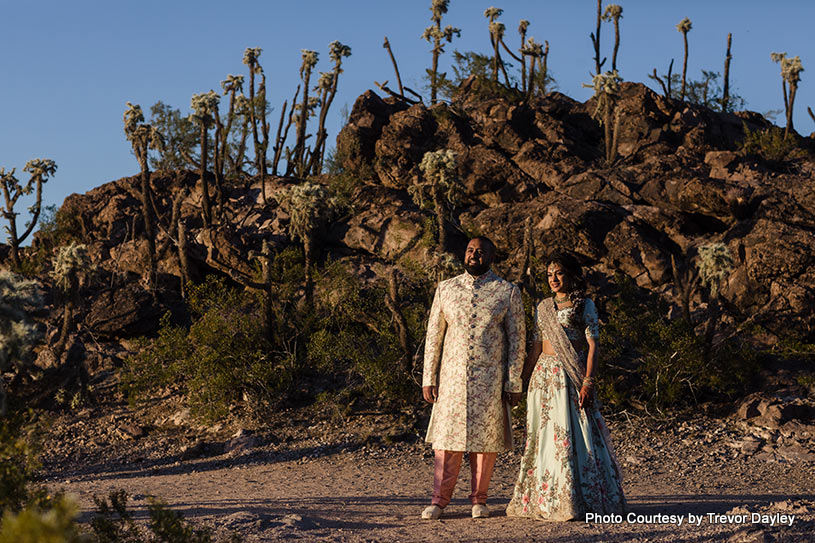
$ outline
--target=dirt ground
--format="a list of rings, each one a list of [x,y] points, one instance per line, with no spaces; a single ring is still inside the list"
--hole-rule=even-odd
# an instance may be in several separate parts
[[[730,542],[815,541],[815,463],[808,456],[787,458],[773,448],[747,454],[738,448],[746,430],[731,419],[700,416],[689,420],[658,423],[647,419],[618,418],[609,422],[624,470],[626,494],[633,522],[597,524],[581,522],[553,523],[505,517],[504,510],[512,491],[523,442],[523,426],[516,422],[516,449],[499,456],[488,502],[492,513],[489,519],[470,519],[468,465],[463,466],[454,498],[440,521],[421,521],[420,512],[428,504],[432,481],[432,450],[419,439],[423,422],[421,413],[360,413],[345,417],[325,412],[293,410],[255,427],[241,424],[198,426],[180,406],[170,407],[171,416],[156,416],[169,411],[166,403],[159,411],[135,413],[124,406],[89,409],[54,419],[45,444],[43,479],[50,488],[68,490],[79,502],[86,522],[94,511],[93,497],[121,488],[128,492],[136,518],[146,518],[147,496],[156,496],[194,522],[212,526],[218,535],[236,531],[248,541],[418,542],[423,541],[541,541]],[[746,521],[726,523],[707,514],[746,514]],[[659,514],[682,516],[682,526],[656,522]],[[790,526],[770,525],[780,514],[796,515]],[[702,515],[701,525],[689,527],[687,520],[689,514]],[[750,523],[750,513],[769,515],[756,524]]]

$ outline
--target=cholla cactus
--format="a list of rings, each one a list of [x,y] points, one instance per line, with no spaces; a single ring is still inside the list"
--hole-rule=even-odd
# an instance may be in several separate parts
[[[543,54],[543,49],[542,44],[536,42],[534,38],[530,37],[527,41],[522,50],[522,54],[537,57]]]
[[[205,93],[194,94],[191,99],[191,107],[193,111],[190,118],[200,124],[211,125],[214,119],[214,115],[218,110],[218,106],[220,102],[220,97],[212,90]]]
[[[6,393],[2,375],[13,366],[20,368],[31,359],[33,347],[41,335],[30,318],[30,314],[42,305],[42,298],[38,283],[24,278],[6,270],[0,270],[0,416],[5,415],[6,411]]]
[[[220,96],[211,90],[205,93],[194,94],[191,99],[191,107],[193,111],[189,118],[200,125],[200,177],[202,185],[203,219],[206,226],[210,226],[212,219],[211,202],[206,174],[208,158],[208,131],[214,122],[218,114],[218,105],[220,101]]]
[[[313,50],[302,49],[301,51],[302,65],[301,63],[300,74],[301,78],[303,77],[305,72],[310,72],[316,65],[318,61],[319,57],[319,53]]]
[[[530,96],[534,95],[535,85],[535,67],[537,59],[540,59],[544,54],[544,50],[542,44],[536,42],[534,38],[530,37],[522,47],[521,52],[524,57],[528,56],[531,59],[528,77],[528,81],[526,84],[527,95]],[[543,75],[543,80],[545,83],[545,72]]]
[[[309,182],[304,182],[291,188],[281,199],[281,203],[288,211],[291,216],[289,230],[292,235],[304,242],[311,236],[326,222],[330,219],[337,207],[337,200],[331,197],[326,189],[321,185]]]
[[[292,187],[278,198],[280,205],[284,207],[290,215],[289,232],[292,238],[298,239],[304,244],[305,262],[304,268],[307,303],[311,303],[313,295],[312,267],[316,249],[316,240],[319,230],[328,222],[332,220],[340,210],[337,200],[329,195],[328,191],[321,185],[306,181]]]
[[[488,28],[489,28],[491,44],[493,47],[493,80],[497,82],[499,66],[503,69],[503,65],[500,59],[499,46],[505,30],[505,26],[496,20],[502,15],[503,10],[495,7],[489,7],[484,12],[484,16],[489,20]]]
[[[685,17],[676,26],[678,31],[683,34],[684,50],[684,54],[682,78],[682,84],[680,94],[680,99],[684,101],[686,94],[686,75],[687,71],[688,45],[687,34],[692,28],[692,23],[689,18]]]
[[[243,91],[242,90],[244,81],[244,76],[238,75],[229,74],[226,79],[221,82],[221,85],[225,95]]]
[[[29,173],[30,177],[25,186],[14,176],[15,168],[8,172],[4,168],[0,168],[0,183],[5,201],[4,207],[0,210],[9,223],[5,229],[8,234],[8,241],[11,248],[12,263],[17,270],[21,265],[19,254],[19,247],[32,232],[38,220],[41,211],[42,197],[42,185],[46,183],[49,177],[53,176],[57,168],[56,163],[49,159],[33,159],[26,163],[23,170]],[[32,217],[22,235],[18,235],[17,230],[16,218],[19,213],[15,212],[14,208],[18,200],[22,196],[31,194],[35,190],[35,203],[28,208]]]
[[[93,270],[93,264],[88,254],[86,245],[73,242],[68,245],[60,247],[58,253],[53,259],[53,269],[50,274],[63,295],[64,301],[63,324],[59,339],[54,347],[54,351],[58,353],[62,352],[72,327],[75,307],[79,300],[79,292],[82,279]]]
[[[322,92],[326,92],[331,89],[333,78],[333,73],[327,72],[320,72],[317,84],[314,89]]]
[[[698,254],[697,267],[701,283],[709,289],[708,318],[704,333],[702,357],[705,361],[709,361],[713,350],[713,341],[718,326],[720,313],[719,290],[723,281],[733,268],[733,260],[726,245],[718,241],[699,247]]]
[[[144,123],[144,116],[140,106],[127,102],[127,108],[123,116],[124,130],[127,138],[130,142],[141,168],[140,185],[140,196],[142,207],[142,212],[145,229],[145,235],[148,245],[148,255],[150,267],[148,284],[152,287],[154,283],[156,274],[156,257],[154,225],[150,203],[152,199],[149,179],[150,175],[148,157],[148,153],[150,149],[160,150],[163,146],[163,139],[161,133],[152,125]]]
[[[530,22],[522,18],[519,22],[518,31],[521,38],[521,46],[519,51],[521,54],[521,60],[522,76],[521,74],[522,89],[525,93],[527,90],[527,80],[526,57],[524,51],[526,47],[526,35]],[[535,58],[531,58],[533,67],[534,66]]]
[[[134,147],[134,151],[140,163],[147,160],[147,150],[161,150],[164,144],[162,135],[156,128],[149,124],[145,124],[143,112],[141,106],[126,102],[127,108],[123,116],[124,130],[127,138]]]
[[[786,53],[780,53],[772,52],[771,59],[775,62],[781,64],[782,88],[784,98],[786,118],[785,139],[788,137],[790,132],[793,128],[793,107],[801,72],[804,71],[800,58],[797,56],[789,58]],[[789,85],[789,92],[786,86],[787,82]]]
[[[502,9],[491,6],[484,11],[484,16],[489,19],[490,24],[493,22],[504,13]]]
[[[300,76],[302,81],[303,95],[299,108],[300,112],[297,118],[296,135],[296,140],[293,152],[287,157],[288,161],[286,175],[291,175],[294,171],[298,177],[304,177],[308,171],[308,164],[305,156],[306,150],[307,124],[310,111],[316,106],[313,98],[309,96],[309,87],[312,71],[318,61],[319,55],[316,51],[304,49],[301,52],[302,63],[300,69]]]
[[[314,175],[318,175],[322,170],[323,160],[327,135],[325,124],[328,112],[336,94],[338,86],[339,76],[342,71],[342,61],[351,55],[351,48],[338,41],[334,41],[329,44],[329,56],[335,63],[333,71],[326,73],[321,71],[316,89],[320,94],[318,101],[321,106],[318,127],[314,144],[306,171],[310,171]]]
[[[590,85],[584,84],[584,87],[589,87],[594,89],[596,101],[596,108],[592,116],[603,124],[605,133],[606,161],[609,166],[616,158],[617,146],[617,137],[619,122],[619,115],[615,116],[617,121],[613,122],[617,99],[619,95],[621,78],[615,70],[594,76]]]
[[[216,133],[216,138],[219,143],[218,147],[219,151],[215,161],[216,179],[216,184],[220,186],[221,181],[224,177],[224,171],[228,154],[228,140],[236,116],[239,115],[238,104],[238,98],[243,96],[242,92],[244,81],[244,76],[229,74],[226,79],[221,82],[221,86],[223,90],[223,96],[229,95],[229,103],[226,124],[217,128]],[[242,154],[231,161],[235,164],[243,161]]]
[[[458,189],[456,173],[457,162],[455,153],[449,149],[432,152],[426,152],[424,155],[419,167],[426,177],[448,192],[447,196],[450,201],[454,201],[455,195]]]
[[[249,68],[250,83],[249,88],[249,108],[251,128],[255,153],[255,165],[256,173],[262,177],[261,188],[262,200],[266,205],[266,150],[268,146],[266,135],[268,131],[268,124],[266,120],[266,108],[265,85],[261,85],[259,92],[260,100],[256,100],[255,83],[255,76],[264,72],[258,60],[263,49],[257,47],[245,49],[243,61]],[[259,135],[259,125],[264,138],[262,143]],[[265,82],[265,74],[263,77]]]
[[[455,153],[451,150],[446,149],[433,152],[426,152],[420,164],[420,169],[424,174],[425,182],[420,181],[408,187],[408,191],[416,204],[423,208],[428,207],[426,197],[430,196],[436,217],[438,249],[443,252],[447,250],[447,238],[445,226],[445,212],[448,204],[457,204],[460,200],[462,186],[456,172],[457,165]]]
[[[702,284],[708,287],[713,297],[717,297],[722,280],[729,274],[733,267],[733,259],[726,245],[719,242],[715,242],[701,246],[698,250],[699,258],[697,266]]]
[[[432,0],[431,9],[431,20],[433,24],[425,29],[421,38],[433,44],[432,53],[432,67],[428,72],[431,82],[431,104],[435,104],[437,100],[438,88],[439,84],[438,79],[438,61],[440,56],[444,51],[443,41],[450,43],[454,36],[460,36],[461,30],[448,24],[443,30],[441,26],[442,17],[448,10],[449,0]]]
[[[255,47],[253,48],[247,47],[244,52],[242,62],[250,68],[250,73],[255,73],[258,68],[258,60],[263,50],[259,47]]]
[[[340,42],[335,40],[329,44],[329,58],[337,64],[341,64],[343,58],[351,56],[351,47]]]
[[[489,24],[489,28],[490,32],[494,38],[499,40],[503,38],[505,31],[505,25],[498,21],[496,21]]]
[[[50,274],[55,281],[56,286],[66,294],[70,293],[76,290],[79,285],[82,276],[92,269],[92,262],[88,254],[86,245],[72,242],[68,245],[59,247],[58,254],[52,259],[53,269]]]
[[[620,5],[614,4],[609,4],[606,8],[603,15],[603,20],[609,22],[613,22],[615,30],[615,42],[612,59],[612,72],[617,70],[616,62],[620,43],[619,20],[622,18],[623,9]]]

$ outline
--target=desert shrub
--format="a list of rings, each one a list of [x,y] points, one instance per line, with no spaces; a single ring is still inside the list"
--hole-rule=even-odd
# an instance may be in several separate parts
[[[472,76],[476,76],[477,82],[478,95],[485,99],[500,97],[511,102],[522,100],[523,95],[518,89],[519,83],[512,63],[504,59],[504,65],[509,74],[510,86],[494,81],[491,76],[493,60],[492,56],[471,51],[461,52],[457,50],[453,52],[452,78],[447,78],[445,74],[438,74],[439,92],[445,100],[452,101],[462,82]],[[536,70],[535,77],[535,83],[538,88],[545,86],[550,89],[557,85],[550,73],[545,74]]]
[[[795,137],[785,138],[783,129],[774,125],[766,129],[751,131],[745,124],[744,129],[745,136],[741,144],[741,152],[746,155],[756,156],[773,165],[779,165],[786,161],[792,160],[806,156],[806,152],[801,147]]]
[[[15,514],[10,511],[4,512],[0,529],[0,543],[90,543],[94,540],[83,534],[76,522],[76,518],[78,511],[76,505],[66,498],[61,497],[45,508],[35,505],[31,505]]]
[[[264,305],[257,297],[227,285],[224,279],[210,277],[201,284],[189,287],[188,309],[193,321],[189,328],[172,324],[169,315],[163,316],[158,337],[151,341],[143,341],[139,352],[128,359],[122,382],[131,402],[137,402],[149,393],[166,387],[178,389],[184,396],[191,410],[196,415],[211,420],[225,416],[231,406],[243,403],[252,410],[261,410],[277,403],[293,380],[295,367],[286,357],[276,356],[262,325],[263,319],[261,312]]]
[[[157,498],[148,498],[148,509],[149,521],[146,529],[137,526],[127,508],[128,496],[124,490],[112,491],[106,499],[93,495],[97,509],[90,523],[93,543],[147,543],[153,541],[159,541],[171,543],[211,543],[216,541],[213,537],[211,529],[194,525],[186,521],[181,513],[169,509]],[[236,543],[242,540],[239,536],[233,534],[224,539],[217,540]]]
[[[338,377],[337,386],[389,403],[398,403],[414,399],[417,388],[411,377],[411,361],[405,358],[392,324],[390,314],[385,304],[385,286],[363,286],[358,277],[337,262],[328,265],[320,275],[318,282],[318,316],[308,342],[308,362],[318,373]],[[407,282],[401,286],[402,310],[412,338],[422,338],[426,313],[426,294],[419,283]]]
[[[629,277],[618,276],[616,280],[619,292],[607,305],[608,323],[601,329],[601,349],[603,364],[600,372],[599,391],[604,401],[618,408],[633,400],[659,409],[686,406],[704,399],[721,399],[730,398],[746,390],[758,367],[758,361],[753,351],[735,340],[726,341],[715,348],[709,361],[705,361],[703,339],[682,319],[670,320],[666,317],[668,306],[655,295],[640,291]]]
[[[0,419],[0,511],[9,513],[18,512],[27,505],[43,503],[47,494],[41,489],[30,484],[36,470],[39,466],[37,441],[32,430],[32,426],[25,416],[19,413],[11,413]]]

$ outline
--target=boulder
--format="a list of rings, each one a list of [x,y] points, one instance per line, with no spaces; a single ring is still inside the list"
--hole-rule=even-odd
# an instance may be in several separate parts
[[[133,337],[155,332],[158,328],[159,318],[163,310],[156,300],[146,291],[134,284],[130,283],[121,287],[102,291],[96,294],[91,301],[86,321],[95,334],[108,339]]]
[[[379,140],[383,128],[389,121],[392,114],[405,108],[402,103],[381,99],[374,91],[368,90],[357,98],[352,108],[348,122],[338,135],[336,151],[344,169],[357,173],[363,181],[374,182],[374,173],[370,166],[374,158],[375,152],[375,144]]]

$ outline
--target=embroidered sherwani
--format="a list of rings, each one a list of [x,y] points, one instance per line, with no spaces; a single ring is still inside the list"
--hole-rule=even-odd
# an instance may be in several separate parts
[[[502,390],[518,393],[522,391],[521,375],[525,348],[525,324],[520,290],[511,283],[489,271],[476,278],[468,273],[441,282],[437,288],[429,317],[424,358],[423,386],[438,386],[438,398],[433,408],[426,438],[438,450],[485,452],[500,452],[512,447],[508,417],[502,397]]]

